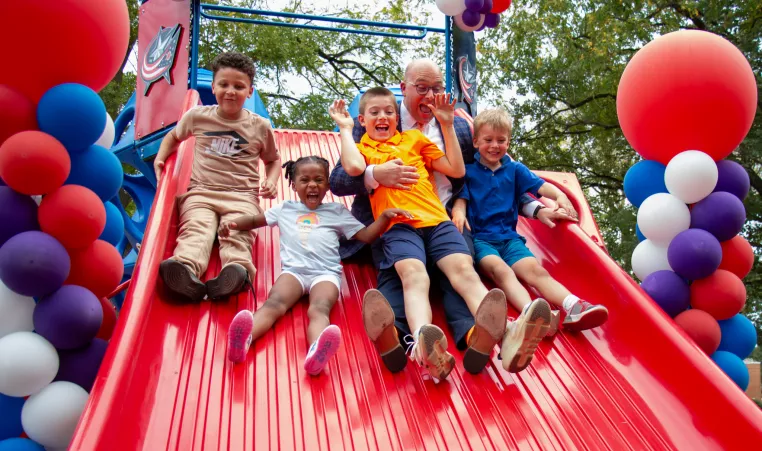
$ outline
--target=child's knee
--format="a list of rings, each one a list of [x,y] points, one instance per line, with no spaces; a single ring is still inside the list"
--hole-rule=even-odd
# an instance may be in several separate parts
[[[332,308],[333,304],[331,301],[325,300],[317,300],[310,303],[308,309],[307,314],[310,319],[321,317],[328,317]]]
[[[428,277],[425,265],[421,261],[413,259],[407,259],[395,263],[395,268],[400,278],[404,282],[405,280],[418,279],[422,277]]]
[[[550,275],[545,268],[544,268],[537,262],[533,262],[526,272],[526,278],[530,281],[534,281],[550,277]]]
[[[288,308],[280,297],[271,295],[262,306],[262,309],[265,309],[273,314],[277,315],[279,317],[283,316],[288,310]]]
[[[502,265],[496,265],[493,269],[493,279],[498,280],[512,281],[517,280],[515,273],[506,263]]]

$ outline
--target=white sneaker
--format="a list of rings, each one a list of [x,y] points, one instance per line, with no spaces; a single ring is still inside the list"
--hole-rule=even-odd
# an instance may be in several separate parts
[[[522,371],[530,364],[536,349],[540,342],[546,335],[550,326],[551,318],[551,310],[549,304],[543,298],[538,298],[527,306],[517,320],[508,323],[506,333],[501,348],[501,356],[503,368],[508,372],[515,373]]]

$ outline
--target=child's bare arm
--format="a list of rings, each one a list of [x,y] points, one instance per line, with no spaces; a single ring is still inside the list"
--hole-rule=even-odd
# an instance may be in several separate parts
[[[274,199],[277,195],[277,182],[281,174],[281,161],[278,156],[276,159],[265,163],[265,179],[260,186],[260,197],[267,199]]]
[[[541,196],[550,198],[556,202],[560,208],[564,209],[571,217],[576,219],[578,215],[571,202],[567,196],[558,188],[554,185],[546,182],[540,188],[538,192]]]
[[[471,230],[468,222],[466,216],[467,200],[460,198],[455,200],[452,210],[452,220],[460,232],[463,233],[464,226],[467,230]]]
[[[154,166],[157,182],[159,181],[164,169],[166,159],[178,150],[181,141],[177,139],[174,130],[170,130],[162,141],[160,148],[154,160]]]
[[[376,240],[387,227],[393,218],[399,216],[403,216],[409,219],[413,219],[413,215],[409,212],[401,209],[392,208],[384,211],[372,224],[357,232],[353,238],[366,243],[371,243]]]
[[[341,164],[347,174],[353,177],[363,174],[366,168],[366,163],[356,144],[352,135],[352,131],[354,126],[354,121],[346,110],[346,105],[344,100],[335,100],[329,110],[330,117],[337,123],[340,131],[341,149]]]
[[[432,110],[441,127],[446,152],[445,156],[431,162],[432,169],[454,178],[460,178],[465,176],[465,166],[459,142],[453,125],[454,121],[454,109],[455,101],[450,94],[436,94],[433,105],[428,105]]]
[[[222,222],[219,227],[218,232],[218,236],[225,238],[229,236],[231,230],[237,230],[246,231],[263,227],[267,225],[264,213],[263,214],[250,215],[241,216],[231,221]]]

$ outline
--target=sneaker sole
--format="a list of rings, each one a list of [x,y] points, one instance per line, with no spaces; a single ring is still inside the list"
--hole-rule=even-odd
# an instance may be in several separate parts
[[[329,325],[321,334],[318,338],[318,342],[315,351],[310,358],[305,360],[304,368],[307,373],[314,376],[322,372],[328,362],[336,353],[340,347],[341,339],[341,331],[336,325]]]
[[[447,350],[447,343],[446,338],[442,330],[435,326],[431,325],[423,325],[420,330],[420,339],[419,346],[423,342],[426,362],[426,367],[430,375],[438,381],[446,379],[455,366],[455,359]],[[444,364],[440,371],[437,370],[437,363],[444,359]]]
[[[206,282],[208,298],[215,300],[220,300],[242,291],[249,279],[248,270],[237,264],[231,264],[222,269],[217,277]]]
[[[243,311],[236,314],[231,324],[228,333],[228,359],[235,363],[239,363],[245,360],[248,349],[247,343],[251,334],[253,327],[253,315],[248,311]]]
[[[207,294],[206,286],[202,283],[194,279],[189,268],[181,262],[174,260],[165,260],[160,264],[159,273],[166,286],[171,292],[184,298],[192,302],[200,302]]]
[[[406,365],[408,360],[404,350],[399,342],[394,326],[395,316],[385,297],[378,290],[372,289],[366,292],[363,298],[362,314],[365,331],[379,353],[384,364],[392,373],[402,371]],[[389,349],[385,353],[382,349]]]
[[[570,316],[566,318],[572,318],[572,321],[564,321],[563,325],[564,329],[573,332],[586,330],[600,326],[606,322],[608,318],[608,311],[604,308],[594,308],[589,310],[583,314]]]
[[[547,333],[550,323],[551,310],[549,305],[546,301],[540,302],[535,301],[528,312],[528,319],[523,325],[523,329],[516,334],[520,339],[515,342],[512,347],[505,351],[502,357],[504,370],[513,373],[517,373],[525,369],[532,361],[536,345]]]
[[[472,343],[464,353],[463,366],[469,373],[476,374],[482,371],[489,361],[491,353],[494,348],[505,335],[507,311],[507,305],[504,293],[494,288],[487,294],[476,312],[474,330],[471,335]]]

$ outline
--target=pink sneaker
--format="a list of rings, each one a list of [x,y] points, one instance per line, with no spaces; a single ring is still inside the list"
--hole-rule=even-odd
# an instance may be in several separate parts
[[[305,359],[304,368],[308,374],[315,376],[322,372],[330,358],[338,351],[341,341],[341,330],[335,325],[328,325],[321,333],[315,342],[311,346]]]
[[[244,361],[247,353],[252,341],[251,333],[253,328],[253,314],[248,310],[241,310],[234,318],[229,328],[228,335],[228,359],[236,364]]]

